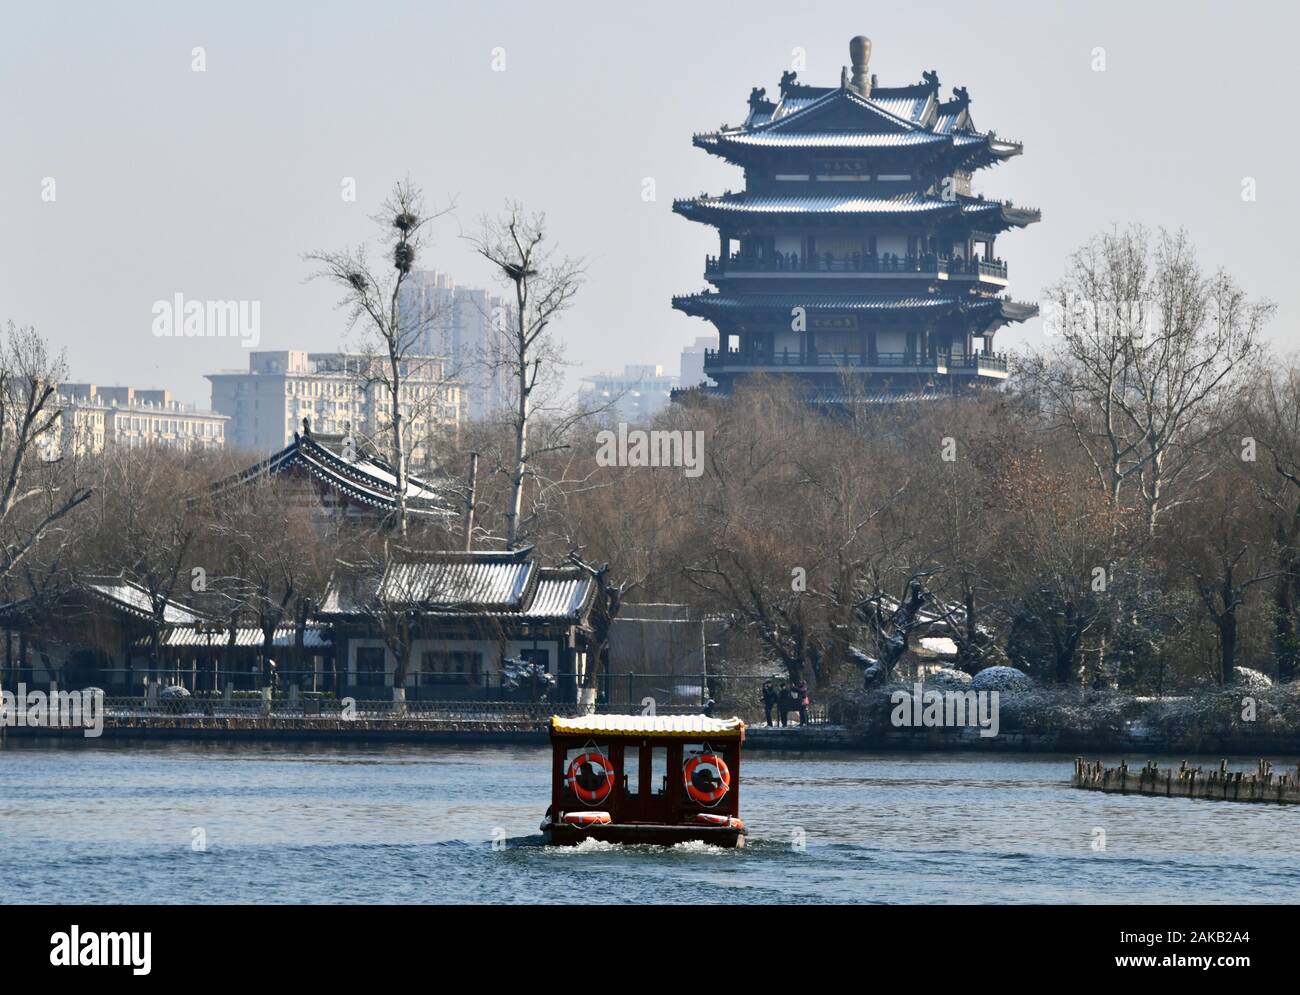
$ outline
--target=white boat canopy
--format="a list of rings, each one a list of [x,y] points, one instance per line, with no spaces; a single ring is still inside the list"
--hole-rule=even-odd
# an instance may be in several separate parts
[[[661,716],[603,714],[575,717],[552,716],[551,733],[558,735],[646,735],[676,737],[710,736],[711,737],[743,737],[744,723],[739,717],[714,718],[703,715],[665,715]]]

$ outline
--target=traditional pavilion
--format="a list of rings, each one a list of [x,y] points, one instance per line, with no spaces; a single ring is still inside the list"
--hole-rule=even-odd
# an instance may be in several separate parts
[[[410,664],[404,682],[412,698],[490,698],[499,688],[507,661],[527,661],[556,678],[557,701],[573,702],[593,646],[592,613],[597,594],[596,583],[576,566],[544,567],[531,546],[509,551],[397,551],[381,570],[342,572],[335,576],[320,606],[318,618],[329,626],[338,661],[350,692],[360,698],[391,698],[397,662],[384,634],[401,625],[409,637]]]
[[[34,686],[53,681],[66,688],[97,686],[112,694],[138,694],[148,684],[182,683],[193,691],[221,691],[229,680],[241,691],[261,687],[260,670],[268,651],[289,680],[308,690],[338,690],[339,676],[332,670],[330,632],[316,620],[287,621],[268,638],[256,625],[234,627],[176,598],[153,592],[128,577],[89,576],[81,579],[48,602],[18,602],[0,606],[0,683],[10,684],[22,681]]]
[[[1021,153],[1022,145],[975,128],[965,87],[943,98],[937,72],[925,72],[921,83],[884,88],[867,72],[872,43],[860,36],[849,44],[853,70],[844,69],[839,86],[808,86],[786,71],[776,100],[754,87],[744,124],[694,136],[695,145],[745,169],[744,191],[674,201],[676,213],[719,229],[719,255],[707,258],[705,276],[715,289],[673,299],[674,308],[714,323],[721,345],[705,354],[705,371],[724,395],[745,375],[761,373],[796,376],[812,396],[830,399],[848,394],[874,400],[937,395],[1006,379],[1007,361],[992,345],[998,327],[1036,315],[1037,307],[1007,299],[1008,272],[995,247],[1000,234],[1039,220],[1040,212],[971,195],[972,174]]]
[[[126,578],[90,576],[49,599],[19,601],[0,606],[0,639],[4,640],[3,658],[0,662],[0,682],[8,685],[22,681],[32,685],[56,680],[66,687],[95,685],[112,691],[140,683],[150,674],[148,640],[152,628],[195,627],[206,621],[204,615],[173,599],[152,595],[140,584]]]

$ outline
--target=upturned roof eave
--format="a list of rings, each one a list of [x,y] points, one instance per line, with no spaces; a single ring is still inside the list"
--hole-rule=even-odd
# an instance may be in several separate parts
[[[737,295],[702,292],[694,294],[674,296],[671,307],[688,315],[708,319],[722,313],[774,311],[784,313],[791,307],[800,306],[815,310],[837,310],[852,311],[859,314],[891,314],[953,310],[963,305],[963,299],[936,295],[928,298],[918,295],[832,295],[824,299],[794,293],[788,294],[775,293],[752,295]]]
[[[729,201],[699,197],[674,200],[672,207],[673,212],[689,220],[711,225],[760,220],[788,220],[808,217],[854,219],[871,219],[934,218],[949,214],[960,215],[962,207],[959,201],[949,201],[938,198],[927,198],[924,203],[912,205],[907,209],[870,208],[858,210],[836,209],[796,208],[777,210],[746,207],[745,200],[740,198]],[[736,206],[721,206],[725,203]]]

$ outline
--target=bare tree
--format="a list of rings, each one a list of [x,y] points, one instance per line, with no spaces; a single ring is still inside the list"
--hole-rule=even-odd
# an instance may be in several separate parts
[[[1060,338],[1051,354],[1031,357],[1022,372],[1068,427],[1088,457],[1097,481],[1113,505],[1120,506],[1128,489],[1145,511],[1149,531],[1154,534],[1161,516],[1174,500],[1169,490],[1194,464],[1196,451],[1208,431],[1199,417],[1234,386],[1234,375],[1245,368],[1258,346],[1258,333],[1276,310],[1271,303],[1251,300],[1227,272],[1203,273],[1185,232],[1161,232],[1154,238],[1141,226],[1099,234],[1073,254],[1065,277],[1047,292]]]
[[[93,503],[92,541],[100,573],[118,575],[140,587],[148,601],[152,668],[159,671],[163,664],[163,637],[173,621],[169,607],[190,597],[196,589],[193,572],[195,551],[208,526],[207,515],[183,497],[203,492],[209,477],[211,460],[163,449],[118,446],[102,454],[96,461],[100,499]]]
[[[0,497],[0,588],[3,592],[6,616],[22,623],[39,642],[40,622],[57,610],[76,573],[76,563],[82,555],[81,512],[76,510],[92,495],[85,483],[80,450],[73,443],[77,427],[59,408],[56,388],[66,369],[62,356],[51,356],[44,340],[30,327],[18,328],[11,322],[6,325],[0,345],[0,471],[5,477]],[[21,669],[26,659],[25,641],[14,663]]]
[[[1300,626],[1296,617],[1300,600],[1300,362],[1294,357],[1284,363],[1268,363],[1257,379],[1257,387],[1245,403],[1243,449],[1240,455],[1250,461],[1259,499],[1271,518],[1276,566],[1273,594],[1274,656],[1282,682],[1294,681],[1300,652]]]
[[[57,404],[56,389],[66,370],[62,356],[51,356],[43,338],[32,327],[19,327],[9,321],[0,348],[0,472],[4,477],[0,496],[0,581],[7,579],[41,541],[91,494],[76,478],[74,454],[64,453],[60,437],[63,430],[63,413]]]
[[[615,585],[610,578],[610,565],[605,563],[598,566],[584,561],[575,549],[568,554],[568,561],[588,576],[595,585],[596,593],[589,623],[592,629],[592,641],[585,672],[583,676],[583,693],[580,697],[580,703],[594,710],[599,673],[609,669],[611,640],[613,623],[621,610],[624,597],[632,586],[627,580]]]
[[[1280,576],[1268,517],[1250,486],[1247,465],[1233,453],[1227,453],[1200,484],[1196,498],[1178,510],[1176,538],[1172,540],[1171,559],[1185,571],[1218,637],[1219,659],[1217,678],[1225,686],[1235,682],[1239,650],[1241,619],[1253,588]]]
[[[209,600],[219,605],[221,617],[232,619],[232,628],[242,618],[248,618],[262,633],[262,673],[268,687],[272,673],[270,663],[277,631],[293,624],[295,644],[288,655],[294,663],[301,663],[307,612],[323,593],[333,555],[338,550],[320,525],[313,526],[310,509],[285,497],[282,482],[265,478],[252,481],[212,505],[208,553],[218,571],[208,578]]]
[[[832,683],[840,663],[850,658],[854,633],[861,623],[858,604],[873,572],[881,570],[907,532],[906,522],[890,521],[907,481],[898,455],[882,451],[877,462],[845,460],[844,452],[863,443],[853,425],[827,418],[804,403],[797,392],[772,384],[755,384],[720,407],[704,435],[704,473],[693,486],[698,494],[682,514],[696,521],[696,535],[681,549],[681,577],[705,599],[709,609],[727,617],[731,627],[752,638],[769,658],[785,667],[792,681],[810,674],[820,688]]]
[[[1007,604],[998,597],[996,583],[998,550],[1001,542],[993,492],[999,480],[1034,443],[1027,428],[1032,419],[998,394],[929,403],[908,416],[900,427],[914,456],[908,471],[913,477],[912,493],[926,497],[909,508],[919,538],[904,587],[908,592],[919,581],[928,595],[925,616],[936,619],[930,634],[947,636],[957,645],[955,667],[972,674],[1002,659],[993,634],[1007,618]],[[950,439],[953,449],[944,457],[941,444]],[[918,614],[914,611],[900,616],[904,621]],[[900,608],[911,599],[900,594]]]
[[[992,506],[1001,508],[1001,540],[995,549],[989,579],[1002,590],[998,598],[1012,615],[1008,640],[1008,656],[1017,657],[1012,646],[1017,641],[1035,642],[1050,655],[1049,677],[1060,685],[1078,683],[1081,673],[1080,656],[1085,639],[1098,630],[1106,617],[1109,587],[1116,567],[1111,558],[1127,524],[1101,492],[1086,485],[1088,469],[1074,451],[1042,450],[1025,453],[1004,469],[991,488]]]
[[[506,514],[506,548],[515,549],[521,544],[521,516],[525,483],[530,474],[530,462],[540,451],[529,443],[534,413],[544,396],[543,391],[563,361],[559,344],[550,333],[553,320],[569,308],[583,280],[583,261],[557,256],[547,242],[547,223],[544,213],[528,214],[519,203],[510,203],[501,218],[483,218],[480,232],[470,240],[478,253],[494,265],[514,293],[514,309],[510,314],[511,326],[498,329],[501,339],[487,361],[506,371],[512,382],[514,406],[513,422],[513,461],[510,470],[510,491]],[[545,448],[564,444],[560,441],[551,441]]]
[[[406,537],[408,463],[413,441],[408,435],[413,395],[403,388],[409,381],[430,373],[430,358],[419,355],[428,331],[439,323],[437,311],[403,312],[403,291],[416,259],[427,244],[430,223],[452,209],[426,209],[422,192],[408,180],[397,182],[374,220],[380,231],[380,242],[386,246],[391,272],[380,276],[372,267],[365,245],[337,252],[314,251],[305,257],[319,266],[313,277],[327,279],[343,292],[337,307],[348,311],[349,330],[361,324],[371,351],[357,376],[368,386],[379,385],[387,410],[387,454],[396,479],[397,510],[394,525],[399,536]],[[441,364],[434,379],[439,381],[432,399],[436,406],[441,387],[451,379]]]
[[[933,595],[927,591],[919,579],[912,578],[907,583],[903,599],[895,599],[879,589],[855,604],[855,611],[866,626],[877,655],[866,667],[864,678],[868,684],[892,678],[899,662],[910,649],[913,635],[926,630],[936,620],[936,615],[927,610],[936,603]]]

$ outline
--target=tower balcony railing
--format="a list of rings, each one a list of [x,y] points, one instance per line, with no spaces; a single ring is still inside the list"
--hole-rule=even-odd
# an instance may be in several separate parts
[[[982,353],[976,353],[971,357],[974,361],[974,368],[982,370],[986,369],[1005,373],[1010,369],[1006,354]]]
[[[993,353],[954,354],[945,350],[928,354],[913,352],[874,352],[862,353],[815,351],[807,352],[783,350],[775,353],[758,350],[729,349],[725,351],[705,349],[704,369],[723,369],[727,367],[822,367],[892,368],[926,370],[945,368],[951,371],[987,371],[1008,372],[1007,354]]]
[[[751,254],[734,253],[725,260],[715,256],[706,256],[706,276],[719,276],[729,273],[844,273],[920,275],[981,276],[1005,280],[1008,272],[1006,263],[999,259],[986,260],[977,256],[968,260],[961,257],[928,254],[914,255],[876,254],[868,253],[836,256],[830,253],[801,256],[797,253],[783,253],[762,257]]]

